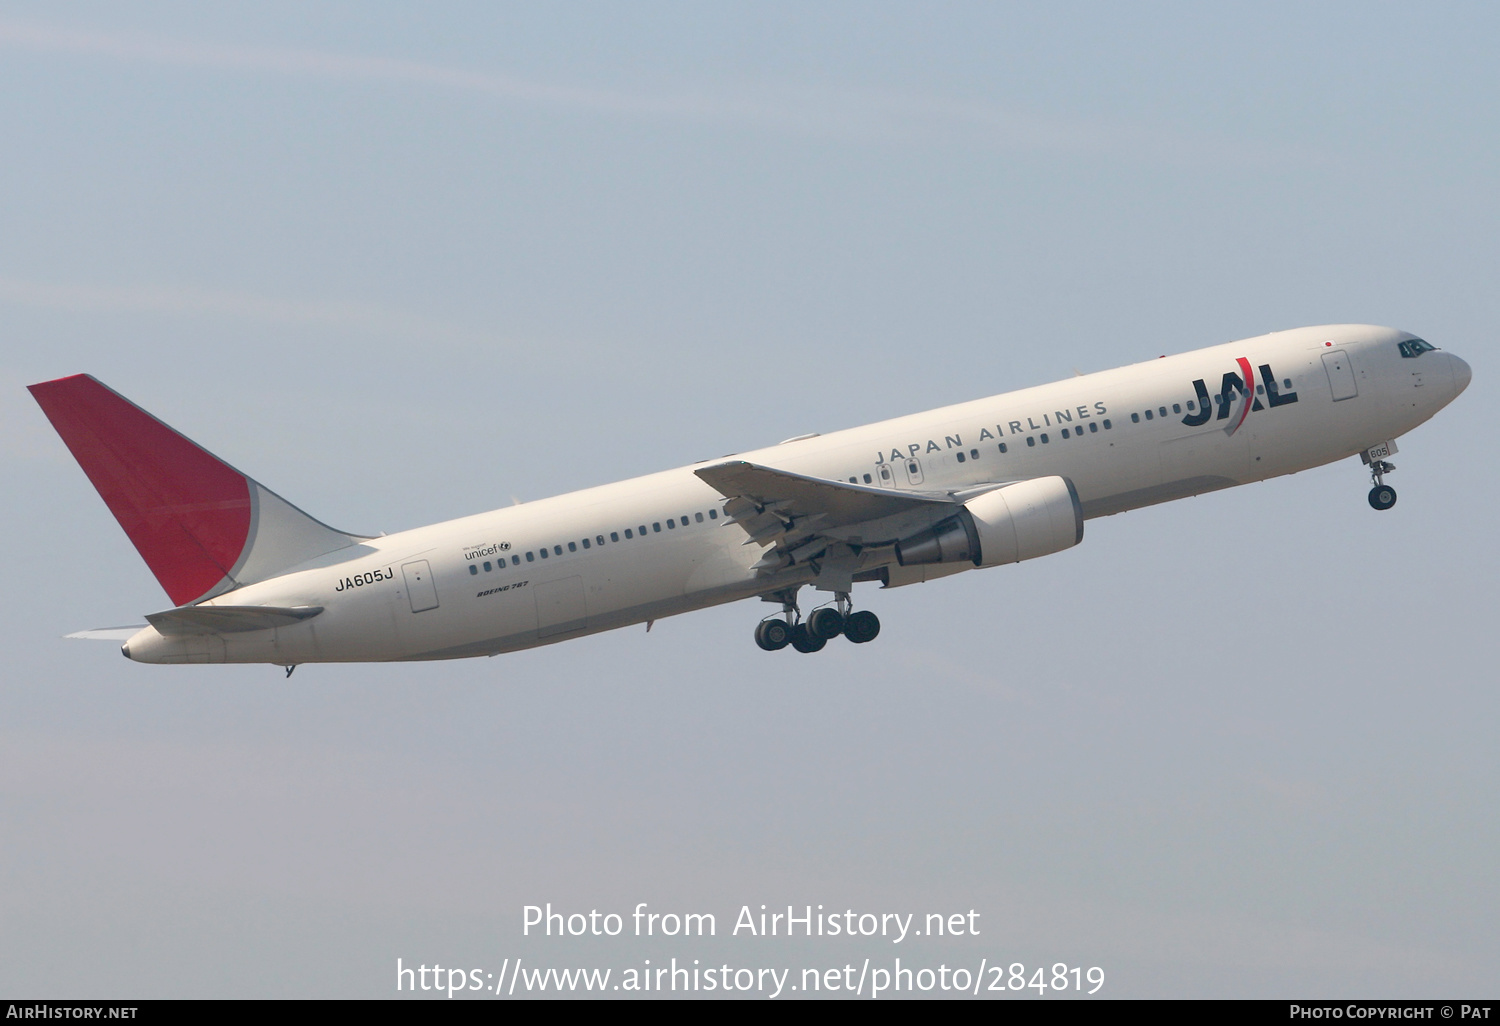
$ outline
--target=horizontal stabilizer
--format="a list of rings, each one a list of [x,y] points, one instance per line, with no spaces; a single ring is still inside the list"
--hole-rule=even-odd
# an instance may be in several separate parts
[[[172,601],[181,606],[275,576],[309,559],[356,544],[362,538],[327,527],[133,404],[89,375],[81,374],[28,386],[34,397]]]
[[[323,606],[184,606],[179,609],[170,609],[157,613],[144,615],[161,634],[233,634],[243,630],[269,630],[273,627],[288,627],[323,612]]]
[[[143,624],[136,625],[85,630],[67,634],[66,638],[73,639],[126,642],[147,625]]]
[[[262,630],[291,625],[318,615],[324,610],[322,606],[284,607],[254,606],[190,606],[147,615],[147,620],[163,635],[207,635]]]

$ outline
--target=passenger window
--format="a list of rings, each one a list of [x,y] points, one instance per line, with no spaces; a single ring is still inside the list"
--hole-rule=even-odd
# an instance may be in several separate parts
[[[469,572],[473,575],[477,575],[479,571],[477,565],[471,563],[469,566]]]
[[[1289,377],[1283,380],[1283,388],[1287,390],[1291,390],[1293,386],[1292,385],[1292,381]]]
[[[1036,443],[1034,436],[1027,436],[1027,443],[1028,447],[1034,447]]]
[[[711,509],[709,512],[709,516],[710,520],[716,520],[718,517],[718,513],[717,509]],[[866,479],[868,482],[868,475]]]
[[[603,547],[605,543],[605,539],[602,534],[596,537],[596,543],[599,547]]]
[[[1140,423],[1140,418],[1138,413],[1132,413],[1131,416],[1132,423]]]
[[[1172,408],[1174,414],[1182,414],[1182,408],[1180,404],[1174,403]]]
[[[1195,409],[1195,401],[1190,400],[1186,402],[1186,407],[1189,412],[1193,412]]]
[[[533,551],[528,551],[525,556],[527,562],[535,562],[534,555]]]
[[[956,454],[956,458],[959,463],[962,463],[966,461],[966,457],[964,453],[960,451]]]
[[[1103,422],[1103,425],[1106,430],[1110,430],[1112,427],[1111,420],[1106,418]]]
[[[1167,407],[1163,406],[1159,408],[1159,415],[1164,419],[1167,415]]]
[[[1001,454],[1006,453],[1008,449],[1007,443],[1002,442],[998,444],[998,449]]]
[[[1153,414],[1151,410],[1147,409],[1145,412],[1145,418],[1149,421],[1153,419]]]
[[[1257,395],[1264,395],[1264,385],[1258,384],[1256,387],[1256,391]]]
[[[697,512],[695,515],[695,520],[698,524],[704,522],[704,514],[701,512]]]
[[[1041,443],[1046,444],[1050,441],[1047,433],[1043,433],[1039,436]]]
[[[492,567],[490,561],[485,561],[483,565],[483,570],[486,572],[491,572]]]
[[[674,529],[676,525],[674,520],[671,518],[669,518],[666,523],[669,530]]]
[[[616,543],[620,541],[620,537],[618,532],[610,532],[610,540]],[[626,533],[628,537],[629,535],[628,529]]]
[[[1068,428],[1063,428],[1061,432],[1062,438],[1066,439],[1070,437],[1070,433]]]
[[[562,552],[562,548],[561,545],[555,545],[553,549],[555,555],[561,556]]]
[[[659,534],[662,528],[660,522],[653,522],[653,531]],[[643,534],[644,532],[644,528],[642,528]]]
[[[538,550],[540,555],[543,560],[549,558],[549,553],[546,548],[542,548]]]
[[[643,538],[647,533],[647,527],[643,524],[637,527],[638,534]],[[658,529],[659,531],[659,524]]]
[[[624,533],[627,539],[634,537],[631,529],[627,528]]]
[[[520,555],[511,555],[511,561],[512,565],[519,565],[520,561]],[[529,559],[529,553],[528,556]]]
[[[863,482],[866,484],[872,484],[872,478],[869,473],[865,473],[863,476]],[[712,517],[712,510],[711,515]]]
[[[971,449],[969,454],[971,459],[977,460],[980,455],[978,449]]]
[[[1099,429],[1097,423],[1091,422],[1089,426],[1090,433],[1097,433]]]
[[[578,543],[570,541],[568,544],[568,548],[570,552],[574,552],[578,551],[577,544]],[[559,550],[559,555],[561,554]]]

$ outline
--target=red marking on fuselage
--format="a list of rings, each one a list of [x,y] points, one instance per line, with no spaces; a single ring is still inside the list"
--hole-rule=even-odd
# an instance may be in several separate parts
[[[1242,373],[1245,386],[1244,404],[1238,419],[1228,435],[1232,436],[1243,423],[1254,403],[1256,386],[1254,372],[1250,364],[1246,358],[1240,357],[1237,361]]]

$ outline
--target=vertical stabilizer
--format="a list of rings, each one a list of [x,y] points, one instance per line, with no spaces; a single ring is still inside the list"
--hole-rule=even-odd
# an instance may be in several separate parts
[[[86,374],[76,375],[28,386],[36,400],[172,601],[180,607],[276,575],[308,559],[355,544],[360,538],[325,526]]]

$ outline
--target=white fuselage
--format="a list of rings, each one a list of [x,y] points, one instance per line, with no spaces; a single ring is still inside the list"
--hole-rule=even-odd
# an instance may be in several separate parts
[[[1370,326],[1338,325],[1280,332],[774,446],[734,458],[805,476],[927,493],[953,493],[995,482],[1059,476],[1072,481],[1085,517],[1096,517],[1311,468],[1357,454],[1413,429],[1453,399],[1468,382],[1467,366],[1440,350],[1405,359],[1397,349],[1408,333]],[[801,564],[769,572],[753,568],[764,552],[721,514],[724,498],[689,466],[373,539],[310,562],[283,575],[218,596],[204,605],[324,608],[317,617],[288,626],[223,635],[165,636],[148,627],[128,642],[127,655],[146,662],[312,662],[453,658],[518,650],[806,584],[818,585],[816,565]],[[1203,410],[1200,380],[1212,398],[1246,364],[1262,389],[1252,400],[1232,393]],[[889,584],[923,580],[919,570]],[[928,578],[964,568],[944,566]]]

